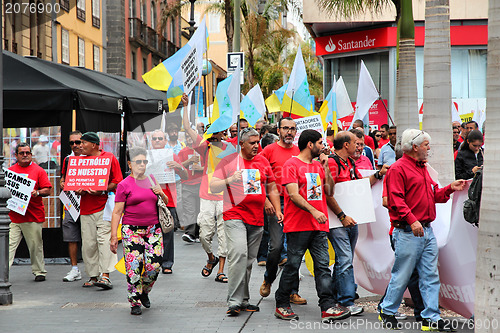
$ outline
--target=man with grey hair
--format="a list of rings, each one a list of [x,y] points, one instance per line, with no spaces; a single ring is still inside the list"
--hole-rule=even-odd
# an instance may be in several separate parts
[[[263,213],[267,193],[276,213],[277,220],[281,222],[283,218],[280,207],[279,195],[275,183],[275,179],[270,164],[266,158],[258,154],[259,133],[254,128],[247,128],[241,131],[240,138],[241,151],[238,155],[232,154],[221,160],[216,169],[210,184],[211,192],[219,192],[224,191],[224,203],[223,214],[227,244],[228,260],[228,306],[227,315],[236,316],[241,311],[258,311],[259,307],[249,304],[249,284],[252,266],[257,254],[263,231],[264,218]]]
[[[465,185],[465,180],[457,180],[443,188],[439,188],[429,175],[426,165],[431,138],[428,133],[415,129],[406,129],[402,135],[402,142],[403,157],[396,161],[389,170],[386,177],[388,207],[391,223],[394,227],[393,236],[395,247],[395,259],[386,295],[381,305],[379,320],[383,322],[385,326],[393,329],[400,328],[395,316],[413,271],[417,268],[419,276],[419,287],[425,307],[421,313],[423,331],[437,330],[442,331],[452,331],[451,322],[441,319],[439,308],[439,297],[440,285],[437,265],[438,261],[438,248],[431,224],[435,220],[436,214],[435,204],[447,202],[453,192],[463,190]]]

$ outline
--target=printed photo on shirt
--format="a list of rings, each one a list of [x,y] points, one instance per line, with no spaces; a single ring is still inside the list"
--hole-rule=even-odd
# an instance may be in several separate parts
[[[306,192],[307,196],[307,200],[311,201],[314,200],[322,200],[322,193],[321,180],[318,173],[305,173],[305,174],[307,181],[307,190]]]
[[[258,169],[243,169],[242,172],[244,194],[262,194],[261,184],[260,173]]]

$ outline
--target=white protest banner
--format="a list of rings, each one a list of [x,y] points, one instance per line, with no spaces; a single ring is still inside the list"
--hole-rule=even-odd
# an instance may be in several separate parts
[[[149,162],[146,170],[146,174],[153,174],[159,184],[171,183],[175,183],[175,171],[167,167],[167,162],[173,161],[173,149],[155,149],[153,150],[148,150],[148,160]]]
[[[7,208],[11,210],[24,216],[25,214],[31,198],[31,194],[34,189],[36,182],[28,177],[9,170],[3,167],[5,174],[5,178],[6,182],[5,187],[9,189],[11,193],[12,197],[7,200]]]
[[[201,73],[197,61],[197,48],[192,48],[182,61],[181,66],[183,77],[184,92],[186,93],[190,92],[194,88],[201,77]]]
[[[64,206],[66,210],[71,216],[74,221],[78,221],[77,220],[80,214],[80,204],[81,196],[77,194],[73,191],[61,191],[59,197]]]
[[[343,182],[335,184],[335,188],[334,197],[344,213],[352,218],[359,224],[374,222],[376,220],[370,184],[370,182],[368,178],[361,179]],[[328,208],[328,213],[330,228],[337,228],[343,226],[335,213]]]
[[[319,115],[313,115],[315,116],[306,117],[295,119],[294,120],[296,124],[297,130],[296,135],[294,139],[294,144],[296,145],[298,144],[298,140],[303,130],[310,129],[315,130],[322,134],[323,136],[323,130],[324,132],[321,116]]]

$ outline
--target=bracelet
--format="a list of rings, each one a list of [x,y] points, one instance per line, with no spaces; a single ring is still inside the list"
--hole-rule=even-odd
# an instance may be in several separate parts
[[[337,214],[338,219],[342,222],[346,217],[346,215],[342,210],[341,212]]]
[[[379,170],[377,170],[374,175],[376,179],[381,180],[383,177],[383,175],[381,175]]]

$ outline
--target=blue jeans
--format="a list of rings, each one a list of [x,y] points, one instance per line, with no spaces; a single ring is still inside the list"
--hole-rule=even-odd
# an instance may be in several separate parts
[[[319,300],[319,305],[322,311],[324,311],[331,307],[335,306],[335,302],[331,288],[331,277],[329,267],[329,258],[327,236],[327,232],[317,231],[304,231],[300,232],[295,232],[287,233],[288,249],[287,253],[288,260],[282,272],[278,289],[275,294],[276,303],[276,307],[290,307],[290,295],[294,287],[298,285],[299,279],[298,273],[305,251],[309,249],[314,265],[314,274],[316,289]]]
[[[336,228],[332,228],[328,234],[328,238],[332,244],[335,252],[335,263],[332,276],[332,284],[334,297],[338,303],[344,306],[348,306],[353,305],[356,292],[356,287],[353,269],[353,261],[354,251],[358,237],[358,225],[348,228],[342,227]]]
[[[438,261],[438,251],[437,242],[431,227],[424,227],[424,237],[418,237],[414,236],[410,228],[404,229],[395,228],[393,232],[393,237],[395,248],[395,261],[391,273],[391,279],[388,286],[386,295],[381,305],[382,311],[389,315],[394,315],[397,311],[400,305],[402,298],[414,269],[418,269],[419,281],[419,287],[425,308],[421,313],[421,317],[435,321],[440,320],[439,301],[439,297],[440,283],[437,265]]]

